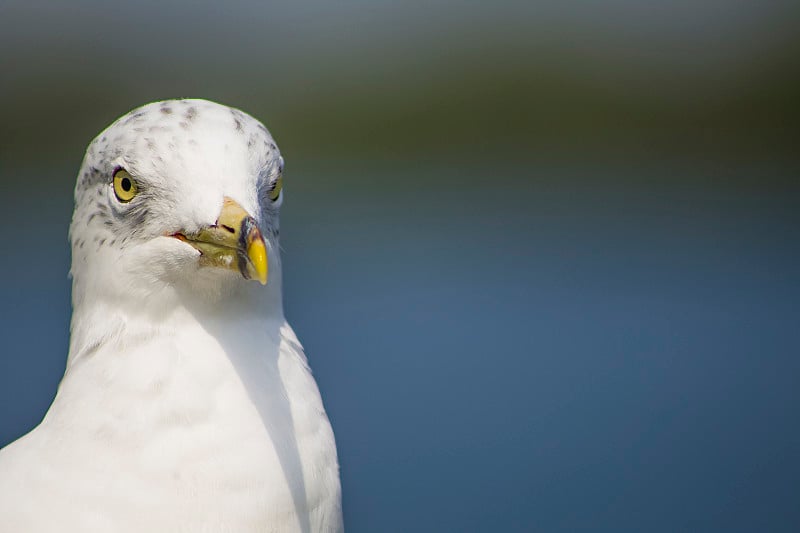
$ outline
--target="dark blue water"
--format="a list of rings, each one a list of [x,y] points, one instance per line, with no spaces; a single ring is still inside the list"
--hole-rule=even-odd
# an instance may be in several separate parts
[[[336,432],[341,462],[346,523],[349,531],[793,531],[800,527],[797,481],[800,477],[800,308],[798,186],[788,165],[573,168],[568,167],[362,166],[341,164],[325,168],[298,168],[287,179],[282,227],[287,315],[305,346]],[[64,366],[68,337],[69,298],[67,232],[72,177],[50,190],[4,190],[7,219],[25,223],[7,227],[2,297],[3,345],[0,361],[0,446],[35,426],[51,401]],[[17,182],[36,183],[37,169],[14,172]]]

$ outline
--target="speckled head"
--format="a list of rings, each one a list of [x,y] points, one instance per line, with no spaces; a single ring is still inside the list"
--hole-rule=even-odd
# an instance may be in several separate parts
[[[75,209],[70,233],[73,253],[73,300],[77,303],[84,293],[91,292],[89,284],[103,283],[119,289],[134,287],[144,294],[176,284],[194,288],[233,282],[238,268],[238,281],[263,275],[258,266],[245,264],[259,252],[248,248],[260,238],[266,247],[264,261],[269,258],[271,285],[278,266],[278,215],[283,196],[281,191],[283,160],[270,134],[262,124],[242,111],[204,100],[171,100],[144,105],[117,120],[91,142],[86,153],[75,188]]]

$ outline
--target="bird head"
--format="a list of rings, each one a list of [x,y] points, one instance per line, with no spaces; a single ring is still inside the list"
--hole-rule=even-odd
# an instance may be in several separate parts
[[[147,104],[118,119],[92,141],[86,153],[75,188],[75,209],[70,233],[73,256],[73,299],[75,304],[95,293],[142,302],[161,294],[190,293],[218,298],[235,290],[256,290],[259,283],[280,291],[280,260],[278,252],[278,216],[283,197],[282,188],[283,159],[269,132],[260,122],[239,110],[204,100],[175,100]]]

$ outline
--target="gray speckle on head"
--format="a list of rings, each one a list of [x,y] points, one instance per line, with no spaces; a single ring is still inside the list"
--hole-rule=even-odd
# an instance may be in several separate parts
[[[196,118],[197,114],[197,110],[196,108],[192,106],[186,111],[185,116],[186,120],[190,122],[191,122]]]
[[[129,217],[133,224],[133,225],[138,227],[143,225],[147,220],[148,216],[150,212],[148,208],[144,207],[140,207],[133,210],[132,211]]]
[[[238,110],[231,108],[230,107],[230,111],[233,117],[236,131],[243,134],[244,132],[243,124],[246,120],[246,117]]]
[[[142,111],[139,111],[129,115],[122,123],[124,125],[128,125],[132,123],[136,123],[140,122],[146,113]]]

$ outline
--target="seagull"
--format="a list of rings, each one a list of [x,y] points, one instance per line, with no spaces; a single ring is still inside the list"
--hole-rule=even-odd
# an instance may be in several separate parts
[[[90,143],[77,179],[74,212],[70,230],[72,294],[71,338],[65,373],[49,411],[34,430],[0,451],[0,532],[343,532],[339,469],[334,435],[301,344],[283,315],[279,245],[279,210],[283,200],[283,159],[268,130],[259,121],[239,110],[205,100],[185,99],[150,103],[119,118]]]

